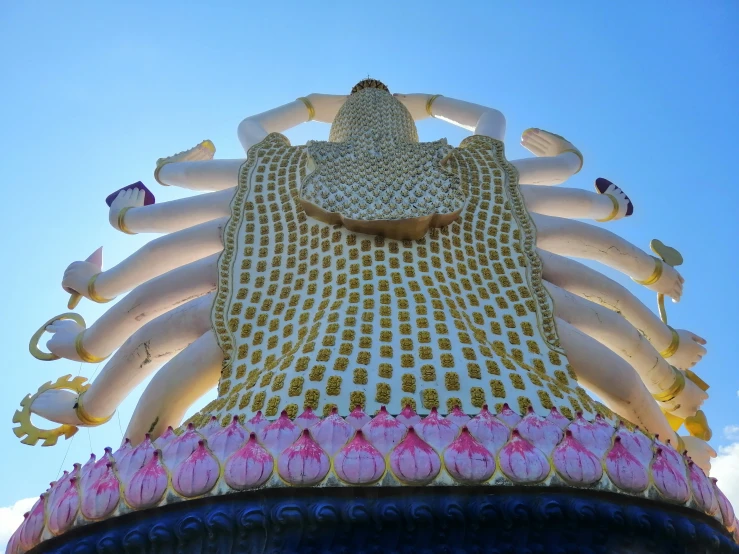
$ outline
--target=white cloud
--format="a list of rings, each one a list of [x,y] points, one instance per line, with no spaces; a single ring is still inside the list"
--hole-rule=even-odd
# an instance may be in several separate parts
[[[38,499],[37,497],[21,499],[11,506],[7,507],[0,507],[0,552],[4,552],[10,538],[15,531],[20,525],[23,520],[23,514],[29,511]]]
[[[739,425],[729,425],[724,427],[723,431],[724,435],[727,439],[735,441],[739,440]]]
[[[719,487],[731,502],[733,506],[739,508],[739,442],[738,442],[719,448],[718,457],[711,461],[711,477],[717,478]]]

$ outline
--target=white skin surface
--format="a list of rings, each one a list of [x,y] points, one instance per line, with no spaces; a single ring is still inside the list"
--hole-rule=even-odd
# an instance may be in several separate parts
[[[110,222],[115,226],[121,208],[131,206],[124,223],[132,232],[171,232],[98,277],[96,291],[101,296],[110,297],[135,287],[134,294],[149,298],[146,310],[170,310],[176,297],[198,290],[205,292],[217,277],[215,268],[204,261],[196,273],[194,262],[222,250],[221,235],[242,160],[211,160],[165,164],[158,175],[163,182],[190,189],[220,191],[182,200],[143,207],[143,194],[122,192],[110,208]],[[652,258],[624,240],[599,228],[548,215],[602,218],[611,213],[612,203],[604,196],[571,189],[544,189],[531,186],[522,188],[528,205],[546,215],[534,215],[541,239],[539,246],[552,252],[595,259],[639,279],[647,279],[655,267]],[[169,362],[147,388],[129,428],[129,436],[139,441],[158,417],[154,430],[155,436],[169,425],[177,425],[186,409],[217,382],[223,356],[209,330],[209,313],[197,312],[178,325],[189,340],[177,344],[186,349]],[[580,332],[560,317],[558,324],[563,345],[579,379],[619,413],[666,438],[675,436],[633,366],[604,346]],[[562,182],[580,169],[580,158],[571,152],[560,153],[569,143],[554,135],[535,132],[524,136],[524,146],[540,157],[514,162],[524,183],[553,184]],[[433,102],[434,115],[479,134],[503,139],[506,119],[496,110],[442,97]],[[308,110],[300,100],[247,119],[239,125],[239,137],[246,150],[272,132],[281,132],[308,119]],[[569,295],[564,314],[617,351],[646,360],[655,350],[630,327],[615,319],[606,330],[589,328],[589,319],[578,320],[579,298]],[[97,342],[95,325],[85,335],[85,348],[93,354],[104,355],[116,343],[121,343],[136,326],[112,311],[105,327],[110,338]],[[345,96],[310,95],[318,121],[332,121]],[[88,280],[97,270],[75,261],[65,275],[64,286],[85,292]],[[108,393],[92,394],[93,388],[85,395],[85,408],[96,416],[108,415],[117,405]],[[126,373],[136,373],[134,366],[112,365],[118,354],[106,366],[106,375],[115,371],[118,402],[133,388]],[[155,289],[141,284],[161,275],[160,287],[180,269],[177,279],[187,279],[180,289],[174,288],[166,301],[155,301]],[[650,288],[680,298],[683,282],[675,270],[666,266],[661,279]],[[426,117],[426,95],[398,95],[417,120]],[[153,326],[163,315],[135,332],[122,351],[136,336],[158,342],[167,329]],[[168,395],[166,383],[181,380],[184,375],[198,384],[187,394]],[[39,414],[61,422],[57,400],[39,398]],[[50,348],[71,357],[69,346],[76,334],[68,332],[68,339],[49,343]],[[76,417],[66,408],[64,422],[76,423]],[[701,400],[693,395],[684,405],[699,405]],[[658,340],[670,344],[663,332]],[[600,360],[596,369],[590,361]],[[54,324],[49,330],[62,330]]]

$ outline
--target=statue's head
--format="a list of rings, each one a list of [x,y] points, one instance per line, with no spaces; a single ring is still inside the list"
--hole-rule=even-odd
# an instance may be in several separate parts
[[[351,139],[366,138],[373,140],[410,143],[419,141],[417,131],[413,118],[405,106],[392,95],[384,84],[374,79],[366,79],[354,86],[350,95],[338,113],[331,127],[329,141],[334,142],[345,142]]]

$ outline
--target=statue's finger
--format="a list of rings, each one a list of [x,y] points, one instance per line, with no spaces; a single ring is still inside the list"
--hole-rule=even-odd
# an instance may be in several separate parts
[[[707,340],[693,333],[690,333],[691,338],[696,342],[699,344],[703,345],[707,344]]]

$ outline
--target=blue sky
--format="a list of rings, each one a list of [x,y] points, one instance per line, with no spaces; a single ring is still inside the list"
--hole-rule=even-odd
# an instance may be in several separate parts
[[[705,409],[715,437],[712,443],[727,455],[736,437],[721,430],[739,423],[739,378],[736,367],[736,243],[739,202],[736,179],[737,87],[739,4],[732,2],[566,3],[384,2],[367,3],[325,2],[207,3],[183,2],[71,3],[7,3],[0,18],[1,117],[0,152],[4,182],[0,283],[6,317],[0,328],[5,370],[0,395],[0,472],[24,477],[5,480],[0,492],[0,507],[37,494],[64,468],[118,443],[141,389],[125,402],[112,422],[50,448],[22,446],[11,431],[11,417],[23,395],[65,373],[92,375],[97,366],[61,361],[43,364],[27,353],[28,338],[43,321],[66,310],[67,295],[58,286],[65,267],[103,245],[108,267],[127,256],[148,239],[122,235],[109,227],[104,197],[121,186],[143,179],[162,201],[182,196],[182,192],[157,186],[151,177],[154,161],[208,137],[216,143],[219,157],[242,157],[235,130],[241,119],[313,92],[346,94],[354,83],[368,75],[383,80],[393,91],[441,94],[499,108],[507,117],[509,158],[528,156],[518,143],[520,132],[534,125],[566,136],[585,153],[585,168],[568,185],[591,189],[594,178],[604,176],[621,185],[636,203],[635,216],[609,227],[645,249],[652,238],[659,238],[683,252],[686,293],[681,304],[668,306],[671,323],[708,338],[709,355],[696,369],[712,386]],[[434,120],[418,126],[423,141],[445,136],[456,144],[465,134]],[[287,134],[295,142],[327,137],[328,127],[311,123]],[[91,322],[102,313],[102,308],[84,300],[78,310]],[[655,305],[654,294],[632,287],[648,305]]]

